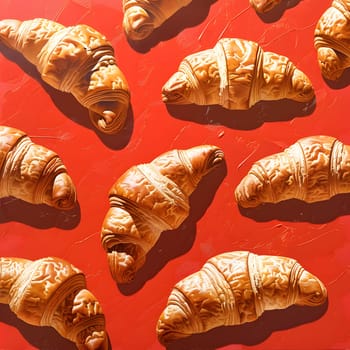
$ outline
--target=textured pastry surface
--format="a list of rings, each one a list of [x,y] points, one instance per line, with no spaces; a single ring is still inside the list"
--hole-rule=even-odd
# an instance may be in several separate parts
[[[282,152],[268,156],[255,162],[246,177],[245,176],[235,190],[235,196],[238,203],[243,207],[253,207],[265,202],[274,203],[293,198],[301,200],[309,203],[326,200],[337,194],[350,192],[350,148],[335,138],[330,136],[319,135],[302,138]]]
[[[157,28],[181,8],[186,6],[191,3],[192,0],[123,0],[123,10],[124,14],[123,23],[123,27],[128,37],[133,40],[141,40],[147,37]]]
[[[319,279],[304,269],[295,259],[278,256],[258,255],[245,251],[235,251],[218,255],[208,260],[200,270],[185,278],[175,285],[169,297],[167,305],[160,317],[157,326],[157,334],[161,343],[166,344],[181,338],[187,337],[192,334],[205,332],[219,326],[237,325],[256,320],[265,310],[284,309],[294,304],[299,305],[317,306],[326,302],[327,292],[325,287]]]
[[[37,326],[51,326],[62,336],[75,343],[79,350],[108,350],[108,338],[105,328],[105,319],[101,306],[95,297],[86,287],[86,281],[83,273],[67,261],[54,257],[49,257],[31,261],[27,259],[4,257],[0,259],[0,303],[9,304],[10,309],[16,314],[18,318],[29,324]]]
[[[250,0],[250,3],[253,8],[259,13],[266,13],[273,9],[274,8],[279,4],[280,4],[282,0]]]
[[[252,41],[234,38],[223,38],[217,42],[214,48],[198,52],[188,56],[182,60],[177,72],[172,75],[162,88],[162,98],[165,103],[209,105],[217,104],[229,109],[248,109],[260,100],[269,100],[289,99],[301,102],[311,102],[314,97],[314,91],[311,83],[307,76],[294,65],[287,57],[271,52],[264,52],[258,44]]]
[[[185,150],[171,150],[159,156],[149,163],[133,166],[118,179],[112,187],[109,194],[110,208],[103,222],[101,236],[102,244],[107,253],[110,270],[113,277],[118,283],[130,282],[134,277],[136,271],[144,264],[146,254],[154,245],[163,231],[177,228],[189,216],[189,197],[203,177],[222,162],[224,156],[222,150],[212,145],[202,145]]]
[[[117,133],[124,126],[129,105],[129,88],[124,75],[117,65],[113,47],[106,37],[91,27],[83,24],[66,27],[56,22],[41,18],[23,21],[11,19],[0,21],[0,40],[11,48],[21,52],[26,59],[36,66],[44,81],[58,90],[70,93],[85,107],[89,110],[89,115],[92,122],[100,131],[109,134]]]
[[[69,209],[73,208],[76,202],[76,190],[72,180],[68,174],[66,168],[57,154],[43,146],[34,143],[24,132],[17,129],[5,126],[0,126],[0,198],[5,197],[12,196],[34,204],[46,204],[61,209]]]
[[[350,67],[350,0],[334,0],[326,11],[322,15],[319,20],[315,29],[314,39],[315,47],[317,50],[318,62],[324,77],[330,80],[335,80],[341,77],[341,76],[346,68]]]

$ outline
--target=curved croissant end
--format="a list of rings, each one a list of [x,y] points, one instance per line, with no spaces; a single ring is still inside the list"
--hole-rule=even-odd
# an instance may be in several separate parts
[[[191,91],[190,84],[185,73],[179,71],[174,73],[162,88],[162,98],[163,102],[171,104],[171,103],[180,104],[188,104],[193,102],[190,99],[191,95]]]
[[[259,13],[266,13],[273,9],[276,6],[282,1],[280,0],[250,0],[250,3],[253,8]]]
[[[311,101],[314,97],[315,95],[313,87],[311,82],[307,75],[303,72],[297,68],[295,68],[292,75],[291,80],[291,87],[290,91],[287,92],[287,98],[289,98],[299,102],[307,102]]]
[[[315,306],[322,305],[326,301],[327,297],[327,291],[323,283],[315,276],[308,271],[304,270],[298,281],[298,294],[296,300],[297,305]]]
[[[141,7],[135,5],[125,11],[123,21],[123,26],[126,33],[128,37],[132,40],[141,40],[147,37],[151,34],[154,29],[154,25],[153,21],[148,12]]]
[[[325,79],[332,80],[336,80],[340,78],[349,64],[349,63],[345,56],[331,48],[327,47],[319,47],[317,50],[318,63],[321,70],[321,72]]]
[[[156,329],[159,342],[164,345],[166,345],[176,340],[190,336],[193,332],[191,329],[191,316],[189,316],[189,312],[190,308],[188,305],[186,300],[181,292],[176,289],[173,289],[169,297],[168,305],[166,307],[163,311],[158,321]],[[188,310],[185,309],[188,307]]]
[[[246,208],[255,207],[264,202],[263,198],[265,191],[266,193],[264,183],[259,180],[259,178],[252,173],[250,173],[243,178],[241,182],[236,188],[234,193],[237,202],[241,207]]]
[[[71,209],[75,206],[76,200],[76,190],[72,180],[67,173],[59,173],[54,180],[52,191],[49,195],[50,196],[47,200],[43,200],[48,204],[58,209],[62,209],[67,210]]]

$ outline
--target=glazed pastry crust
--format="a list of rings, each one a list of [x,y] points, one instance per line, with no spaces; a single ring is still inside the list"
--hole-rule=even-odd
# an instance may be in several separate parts
[[[100,131],[109,134],[115,134],[124,127],[130,100],[128,84],[116,61],[113,47],[106,37],[91,27],[83,24],[66,27],[56,22],[41,18],[21,22],[17,20],[0,20],[0,40],[10,47],[22,53],[25,58],[37,67],[44,81],[58,90],[72,94],[81,104],[89,110],[89,115],[92,122]]]
[[[334,0],[331,5],[322,15],[319,20],[315,29],[314,38],[314,44],[317,51],[318,62],[323,76],[327,79],[332,80],[336,80],[340,78],[345,70],[350,66],[350,0]]]
[[[193,334],[205,332],[216,327],[237,325],[256,320],[265,310],[284,309],[294,304],[301,305],[317,306],[325,302],[327,295],[326,289],[319,279],[305,270],[295,259],[277,256],[257,255],[244,251],[236,251],[221,254],[209,259],[200,270],[178,282],[174,287],[169,297],[167,305],[160,317],[157,326],[157,334],[161,343],[166,344]]]
[[[192,0],[123,0],[123,10],[124,14],[123,23],[123,27],[128,37],[132,40],[142,40],[149,36],[156,28],[160,27],[163,23],[180,9],[186,6],[192,2]]]
[[[5,197],[12,196],[33,204],[45,204],[60,209],[72,209],[76,203],[76,190],[72,180],[68,174],[66,168],[57,154],[43,146],[33,143],[31,140],[24,132],[17,129],[5,126],[0,126],[0,198]]]
[[[29,324],[37,326],[50,326],[56,329],[60,335],[76,343],[78,350],[108,350],[108,338],[105,328],[105,319],[101,306],[95,297],[86,287],[84,274],[78,269],[66,261],[55,257],[49,257],[33,261],[25,259],[2,257],[0,261],[0,303],[9,304],[10,309],[16,314],[18,318]]]
[[[319,135],[302,138],[282,152],[268,156],[254,163],[247,176],[245,176],[235,190],[235,196],[238,203],[243,207],[254,207],[262,203],[275,203],[293,198],[301,200],[309,203],[327,200],[337,194],[350,192],[350,177],[349,146],[345,145],[334,137]]]
[[[144,263],[147,252],[153,247],[163,231],[176,229],[189,216],[189,197],[203,177],[223,161],[223,153],[218,147],[210,145],[203,145],[184,150],[171,150],[155,158],[152,162],[131,167],[115,182],[109,193],[110,208],[106,215],[102,227],[101,236],[102,244],[107,253],[111,274],[118,283],[130,282],[134,277],[135,273]]]
[[[248,109],[261,100],[269,100],[290,99],[300,102],[311,102],[314,97],[314,91],[311,83],[307,76],[296,67],[287,57],[271,52],[264,52],[256,42],[234,38],[222,38],[213,49],[209,49],[195,53],[184,58],[180,64],[178,71],[174,73],[164,85],[162,91],[162,98],[165,103],[177,104],[220,105],[227,109],[238,110]]]

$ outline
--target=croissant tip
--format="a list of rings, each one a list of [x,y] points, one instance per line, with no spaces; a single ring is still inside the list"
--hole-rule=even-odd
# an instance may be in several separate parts
[[[163,102],[171,104],[188,104],[192,102],[189,100],[190,90],[190,86],[187,79],[186,74],[180,71],[174,73],[164,85],[162,89],[162,98]]]
[[[49,204],[57,209],[64,210],[70,210],[74,208],[77,200],[76,189],[70,176],[66,173],[60,173],[55,179],[53,190],[52,200]]]
[[[254,176],[249,174],[243,178],[239,185],[236,188],[234,192],[235,199],[239,206],[243,208],[250,208],[257,207],[262,202],[259,200],[258,193],[259,189],[262,186],[259,180]]]
[[[130,255],[124,252],[113,251],[108,253],[108,261],[111,274],[114,280],[119,284],[124,284],[132,282],[134,280],[136,271],[135,266],[135,262],[134,258]]]
[[[119,111],[115,112],[110,110],[105,110],[100,113],[95,112],[91,110],[89,112],[90,118],[92,122],[98,130],[106,134],[116,134],[121,131],[124,126],[127,115],[127,110],[121,106],[120,107]]]
[[[149,36],[154,30],[154,26],[152,21],[148,13],[144,9],[139,6],[134,6],[124,12],[123,26],[126,33],[129,39],[136,41],[142,40]]]

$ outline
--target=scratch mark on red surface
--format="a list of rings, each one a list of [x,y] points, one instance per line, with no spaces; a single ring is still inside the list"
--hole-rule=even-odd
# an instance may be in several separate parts
[[[330,230],[328,231],[327,231],[315,237],[314,237],[311,239],[298,244],[297,246],[300,247],[311,243],[331,233],[332,232],[334,232],[334,230]],[[337,229],[336,231],[338,231]]]
[[[350,265],[348,265],[345,270],[341,272],[338,276],[327,284],[328,287],[338,282],[350,269]]]
[[[96,235],[99,235],[99,232],[95,232],[85,237],[81,240],[74,242],[75,245],[83,244],[84,242],[88,241],[88,240]]]
[[[236,15],[229,21],[228,21],[226,25],[223,29],[219,35],[219,36],[218,40],[222,38],[224,34],[232,22],[249,10],[250,10],[250,6],[249,6],[245,8],[240,12],[236,14],[238,15]]]
[[[246,157],[238,164],[237,169],[241,168],[255,153],[259,147],[256,147],[256,148],[252,150],[250,154]]]

